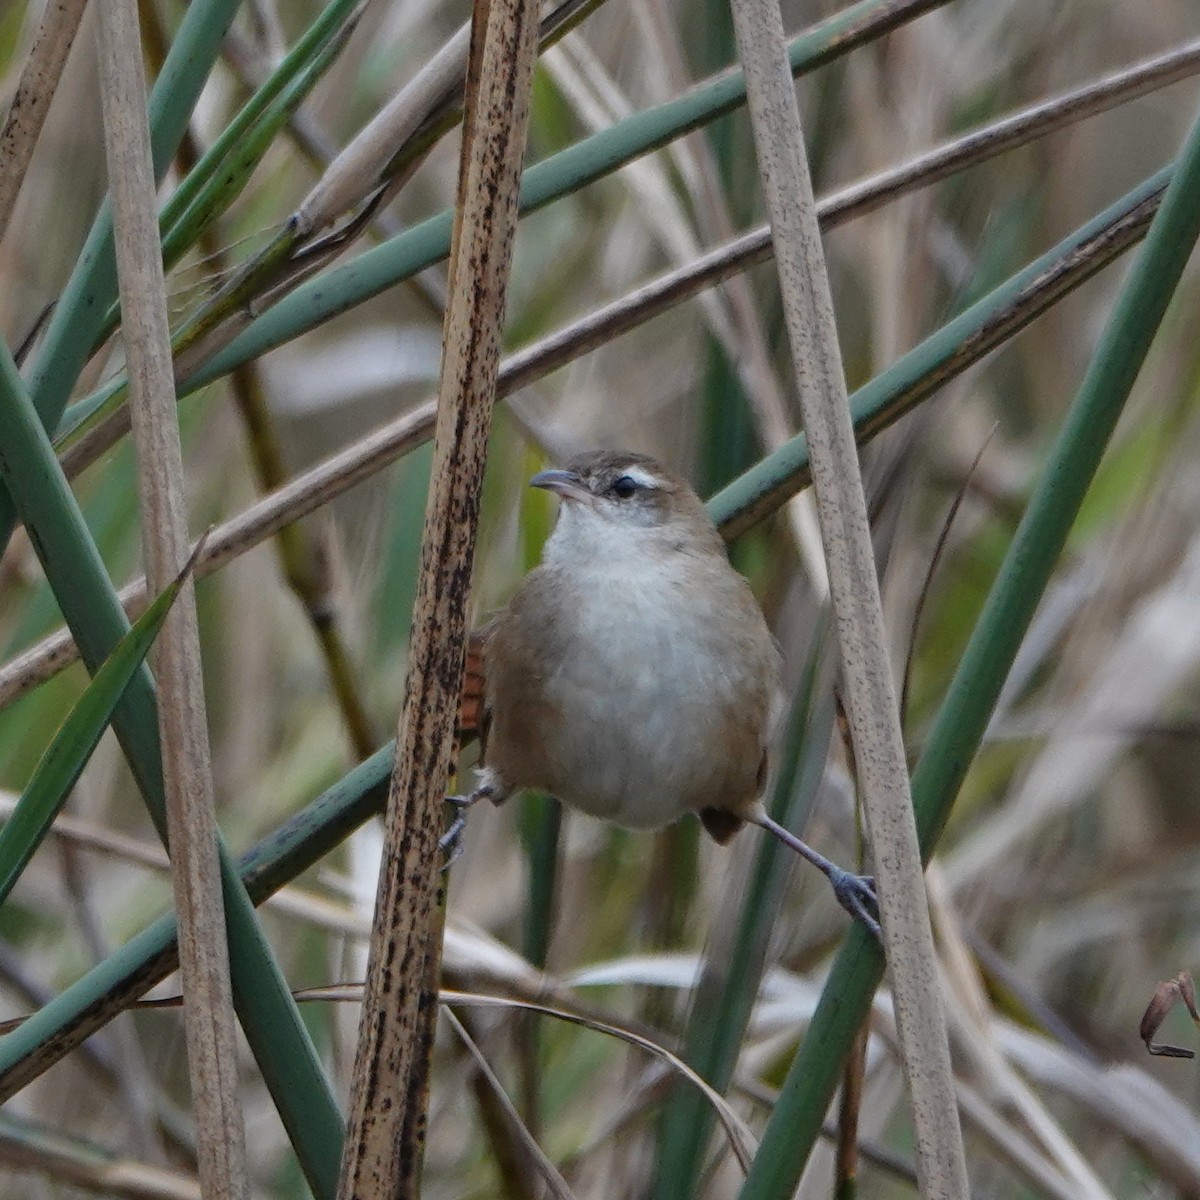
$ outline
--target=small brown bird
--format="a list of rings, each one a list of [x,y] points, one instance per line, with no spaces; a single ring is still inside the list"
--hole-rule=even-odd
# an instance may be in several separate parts
[[[449,798],[460,810],[442,842],[452,848],[463,830],[467,807],[485,797],[499,804],[521,788],[541,789],[580,811],[633,828],[658,828],[694,812],[717,842],[725,843],[747,822],[760,825],[819,867],[830,880],[841,905],[878,935],[873,883],[836,867],[769,817],[759,800],[766,782],[769,727],[779,686],[780,654],[746,581],[730,566],[722,540],[693,489],[650,457],[624,452],[593,452],[574,458],[565,469],[542,471],[529,484],[555,492],[562,504],[539,566],[529,573],[504,610],[482,630],[483,702],[479,728],[483,748],[477,788],[467,796]]]

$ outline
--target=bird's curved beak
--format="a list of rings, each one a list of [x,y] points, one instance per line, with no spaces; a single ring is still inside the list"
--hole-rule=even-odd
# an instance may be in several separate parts
[[[585,501],[590,495],[581,479],[575,472],[561,469],[551,469],[536,474],[529,480],[529,486],[552,491],[564,499]]]

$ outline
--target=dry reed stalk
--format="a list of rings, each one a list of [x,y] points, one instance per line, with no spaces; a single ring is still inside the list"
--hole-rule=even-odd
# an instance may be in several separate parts
[[[189,1074],[196,1123],[199,1178],[204,1194],[235,1199],[247,1195],[244,1131],[239,1099],[234,1022],[193,582],[187,580],[165,624],[155,652],[160,737],[173,884],[178,923]],[[115,242],[137,464],[147,578],[151,589],[158,593],[174,579],[190,554],[183,488],[183,468],[174,384],[136,0],[114,0],[99,7],[98,36],[106,153],[113,205]]]
[[[462,674],[466,610],[484,464],[500,359],[501,338],[537,37],[537,0],[475,0],[462,147],[432,471],[410,645],[409,668],[388,802],[385,838],[339,1193],[339,1197],[415,1196],[419,1188],[441,954],[440,859],[438,847]]]
[[[879,886],[880,909],[914,1129],[917,1172],[922,1196],[958,1200],[969,1192],[934,946],[896,696],[889,660],[867,508],[843,373],[836,325],[794,85],[789,72],[779,0],[733,0],[734,29],[746,74],[748,106],[768,213],[809,452],[842,663],[845,699]]]

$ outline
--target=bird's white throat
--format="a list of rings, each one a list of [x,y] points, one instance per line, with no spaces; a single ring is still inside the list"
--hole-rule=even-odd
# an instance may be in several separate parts
[[[587,503],[564,502],[553,530],[544,547],[542,561],[548,567],[591,568],[610,571],[616,568],[650,569],[672,553],[679,541],[662,526],[652,526],[615,518],[611,513],[597,510]]]

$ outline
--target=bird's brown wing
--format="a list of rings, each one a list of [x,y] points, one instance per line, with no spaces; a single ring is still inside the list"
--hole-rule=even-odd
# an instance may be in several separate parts
[[[466,646],[462,690],[460,696],[457,725],[458,740],[460,745],[477,736],[485,744],[490,717],[485,704],[486,669],[486,646],[494,624],[490,623],[469,632]]]

